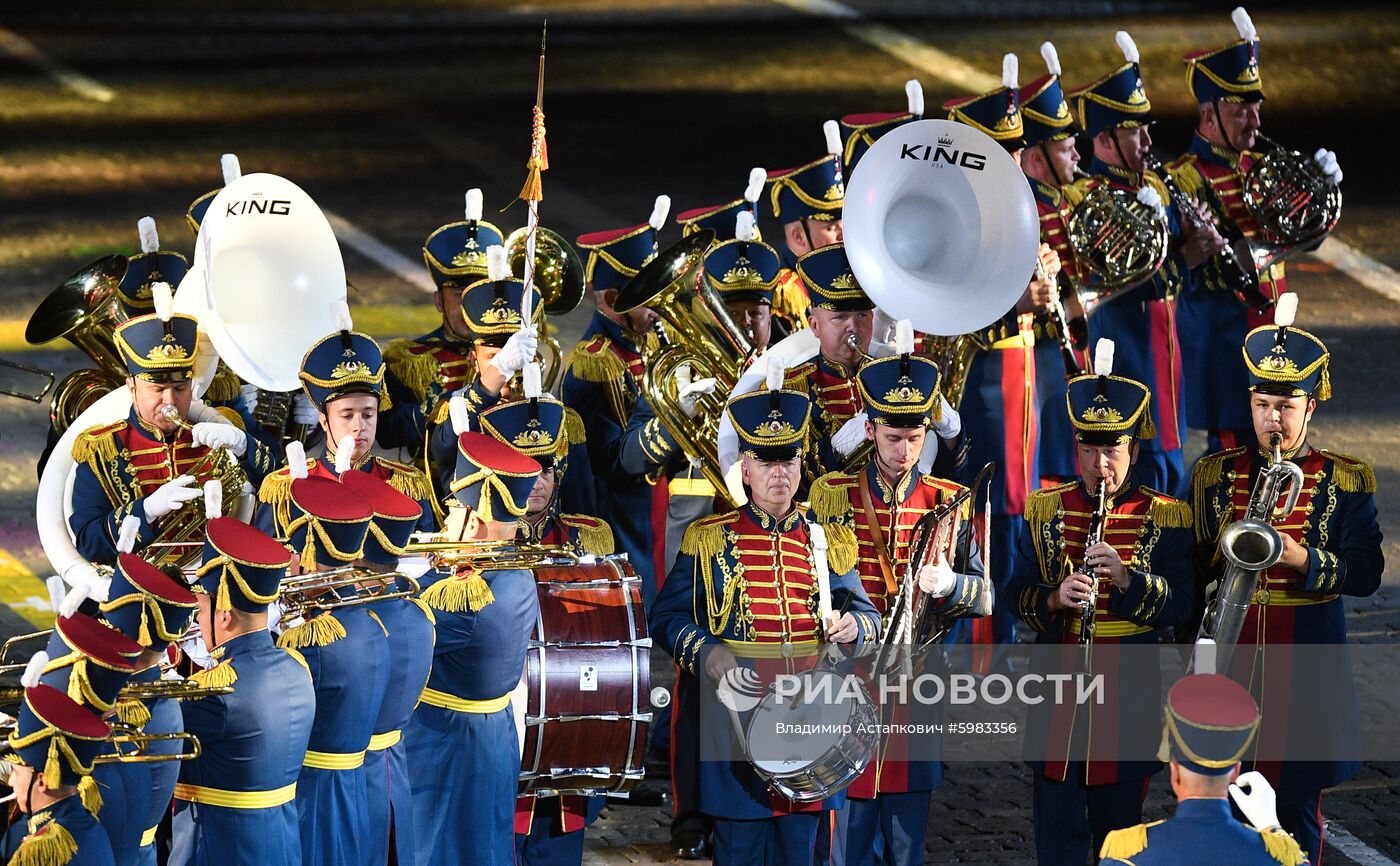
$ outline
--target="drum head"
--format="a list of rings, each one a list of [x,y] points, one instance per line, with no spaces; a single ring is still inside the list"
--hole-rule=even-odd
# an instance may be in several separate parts
[[[751,763],[762,773],[779,777],[803,771],[815,765],[846,739],[845,726],[854,724],[860,704],[856,698],[842,695],[840,676],[830,671],[819,671],[802,675],[805,682],[801,693],[792,698],[781,697],[771,690],[754,711],[747,728],[747,748]]]

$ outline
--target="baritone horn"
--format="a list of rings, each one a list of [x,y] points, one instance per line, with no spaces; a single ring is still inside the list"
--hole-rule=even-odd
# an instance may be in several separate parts
[[[728,495],[718,455],[718,433],[726,397],[740,377],[742,364],[752,351],[752,344],[744,330],[733,320],[715,289],[704,280],[703,257],[716,235],[709,229],[694,232],[660,253],[626,284],[614,302],[614,309],[621,314],[640,307],[649,307],[660,316],[657,329],[659,348],[647,358],[647,371],[640,387],[660,422],[691,458],[697,459],[703,476],[723,495]],[[686,365],[692,380],[715,378],[718,384],[710,393],[697,396],[694,413],[686,413],[681,404],[676,371]]]

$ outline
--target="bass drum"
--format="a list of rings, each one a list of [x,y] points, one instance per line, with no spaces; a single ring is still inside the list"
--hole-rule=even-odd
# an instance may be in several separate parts
[[[523,795],[627,792],[642,778],[650,711],[650,642],[641,599],[641,581],[623,556],[581,560],[576,564],[535,567],[540,616],[526,656],[526,705],[519,793]]]

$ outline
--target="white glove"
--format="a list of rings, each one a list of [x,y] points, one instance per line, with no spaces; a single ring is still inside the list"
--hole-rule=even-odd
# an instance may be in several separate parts
[[[320,411],[304,391],[300,391],[295,394],[292,405],[291,414],[293,422],[300,425],[308,425],[314,427],[319,424]]]
[[[1263,832],[1280,826],[1277,816],[1275,792],[1263,774],[1257,771],[1252,771],[1241,775],[1229,787],[1230,796],[1241,811],[1257,831]]]
[[[142,500],[145,514],[148,521],[153,521],[174,511],[188,502],[203,498],[203,489],[195,484],[194,476],[182,475],[162,485]]]
[[[201,422],[194,425],[192,431],[192,439],[194,443],[211,449],[226,448],[236,457],[241,457],[245,454],[247,445],[247,435],[235,425],[215,422]]]
[[[699,397],[713,392],[717,386],[717,378],[705,378],[683,385],[678,391],[677,396],[683,411],[687,417],[693,417],[696,413],[696,403]]]
[[[538,349],[538,338],[536,325],[523,328],[511,336],[502,348],[489,362],[507,381],[535,357]]]
[[[210,653],[202,635],[185,640],[179,643],[179,647],[197,669],[204,670],[214,666],[217,662]]]
[[[1159,217],[1164,216],[1165,211],[1161,197],[1154,187],[1144,185],[1138,190],[1136,197],[1139,202],[1152,208],[1156,211]]]
[[[959,413],[952,407],[940,393],[939,400],[941,405],[940,420],[934,422],[931,428],[940,439],[949,440],[954,439],[961,433],[962,427]]]
[[[951,593],[956,583],[956,575],[949,563],[945,559],[925,565],[919,570],[917,576],[920,590],[927,595],[937,598],[943,598]]]
[[[1335,152],[1320,148],[1314,155],[1314,159],[1323,173],[1327,175],[1333,184],[1340,184],[1344,175],[1339,166]]]
[[[867,419],[866,413],[860,412],[853,416],[832,434],[831,443],[834,450],[843,457],[848,456],[853,453],[866,441],[865,426]]]
[[[258,404],[259,388],[255,385],[244,383],[240,388],[240,392],[243,399],[246,410],[251,414],[255,409]]]

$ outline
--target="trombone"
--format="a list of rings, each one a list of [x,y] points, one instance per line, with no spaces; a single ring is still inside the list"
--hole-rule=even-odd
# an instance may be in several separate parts
[[[0,359],[0,367],[18,372],[31,374],[44,380],[44,385],[21,390],[19,387],[0,386],[0,394],[15,397],[37,403],[41,402],[53,387],[55,380],[55,374],[51,371],[4,359]]]
[[[434,567],[446,567],[454,569],[470,568],[475,570],[532,569],[544,567],[577,565],[581,560],[580,555],[569,547],[559,546],[522,544],[508,541],[442,541],[412,542],[404,549],[407,556],[426,555]]]
[[[98,755],[93,763],[148,763],[199,758],[202,753],[201,744],[195,735],[187,732],[145,733],[134,727],[111,719],[112,733],[108,740],[114,747],[114,752]],[[190,743],[190,751],[181,751],[173,753],[153,753],[148,750],[152,743],[177,741]],[[123,751],[127,745],[132,751]]]
[[[281,622],[285,624],[299,617],[303,618],[326,611],[378,601],[408,597],[418,593],[418,583],[413,578],[395,571],[377,571],[361,566],[352,565],[309,573],[282,581],[278,602],[282,609]],[[402,577],[409,585],[408,589],[398,590],[395,583]]]

